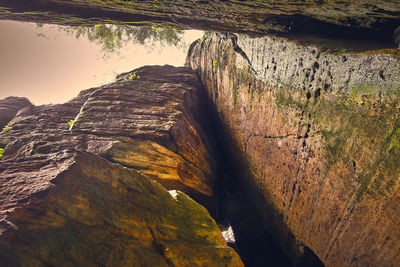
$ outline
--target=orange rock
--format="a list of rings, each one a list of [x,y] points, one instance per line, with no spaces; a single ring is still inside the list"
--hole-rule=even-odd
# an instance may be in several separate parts
[[[294,262],[301,263],[314,253],[326,266],[396,266],[400,259],[400,216],[400,121],[398,88],[400,61],[398,57],[383,53],[361,53],[329,54],[314,46],[305,46],[277,37],[250,38],[245,36],[214,34],[192,46],[187,62],[192,68],[198,70],[221,119],[226,137],[230,142],[231,152],[236,161],[238,176],[256,205],[264,224]],[[220,58],[218,66],[211,68],[212,62],[216,57]]]
[[[68,160],[52,166],[47,166],[48,174],[56,174],[51,178],[43,173],[39,176],[31,176],[29,180],[6,188],[13,197],[20,196],[22,191],[32,189],[33,183],[36,187],[36,192],[18,200],[18,205],[2,212],[0,243],[0,266],[74,265],[79,266],[103,265],[122,266],[192,266],[196,265],[229,266],[243,266],[239,257],[233,249],[227,246],[218,227],[205,208],[195,202],[186,195],[178,191],[170,193],[159,184],[136,171],[109,162],[91,153],[75,152]],[[5,196],[4,183],[2,183],[2,197]],[[3,179],[13,179],[9,176]]]

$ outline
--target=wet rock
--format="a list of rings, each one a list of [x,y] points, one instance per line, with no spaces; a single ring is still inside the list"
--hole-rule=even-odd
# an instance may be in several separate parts
[[[264,225],[295,263],[315,266],[320,259],[326,266],[377,265],[394,266],[399,261],[400,231],[398,225],[400,221],[399,175],[400,159],[399,133],[400,125],[399,101],[400,77],[398,73],[400,65],[398,53],[393,50],[331,53],[314,46],[307,46],[277,37],[251,38],[243,36],[214,34],[203,40],[193,44],[189,52],[187,64],[199,72],[222,122],[227,142],[235,162],[233,166],[262,218]]]

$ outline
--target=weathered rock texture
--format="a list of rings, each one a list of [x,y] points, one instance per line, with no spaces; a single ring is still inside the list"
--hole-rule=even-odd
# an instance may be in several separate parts
[[[7,97],[7,98],[0,100],[0,128],[2,128],[13,118],[14,118],[18,111],[27,106],[31,104],[29,100],[25,98],[19,97]]]
[[[300,45],[281,38],[269,37],[254,39],[243,36],[213,34],[204,40],[193,43],[188,56],[188,64],[200,73],[223,124],[228,145],[236,161],[242,164],[237,170],[239,177],[256,205],[265,225],[289,254],[295,256],[295,261],[301,261],[302,254],[308,254],[310,249],[328,266],[396,266],[400,260],[400,190],[400,100],[400,59],[395,51],[372,51],[361,53],[330,54],[318,47]]]
[[[140,78],[128,79],[130,72],[120,76],[115,83],[82,91],[78,97],[67,103],[59,105],[29,106],[21,111],[9,124],[13,129],[1,135],[0,147],[5,147],[5,159],[14,160],[44,154],[54,153],[64,149],[81,149],[99,154],[114,162],[119,163],[124,166],[137,169],[146,175],[161,182],[165,187],[184,191],[211,208],[213,185],[216,177],[214,156],[211,148],[209,135],[201,124],[208,118],[207,110],[202,110],[205,99],[200,82],[195,73],[186,68],[162,67],[142,67],[134,71]],[[68,121],[74,120],[73,126],[69,128]]]
[[[78,152],[64,160],[52,161],[56,164],[43,166],[40,176],[27,175],[11,178],[11,176],[2,177],[2,198],[6,187],[12,201],[18,201],[17,207],[8,209],[1,225],[0,248],[0,266],[180,266],[243,266],[239,257],[224,241],[218,227],[205,208],[201,206],[184,194],[177,191],[168,192],[160,184],[149,179],[135,170],[129,170],[119,165],[113,164],[91,153]],[[36,192],[28,192],[34,188]]]
[[[4,19],[10,19],[48,23],[57,23],[73,25],[82,24],[92,25],[101,22],[121,22],[135,25],[142,24],[150,24],[177,25],[184,28],[211,29],[221,31],[228,31],[253,33],[284,32],[298,33],[310,32],[323,34],[344,35],[351,37],[357,36],[370,39],[380,38],[391,39],[394,30],[400,23],[400,6],[397,0],[389,0],[375,1],[371,0],[345,1],[341,0],[323,1],[239,1],[235,0],[217,1],[182,0],[178,1],[158,1],[148,0],[144,1],[80,0],[16,0],[12,1],[2,0],[0,4],[0,17]]]
[[[203,110],[203,99],[201,83],[194,72],[187,68],[177,68],[169,66],[155,66],[136,69],[137,78],[129,79],[130,73],[120,75],[115,83],[81,92],[79,96],[64,104],[37,106],[30,105],[21,110],[8,124],[12,129],[0,134],[0,147],[5,148],[4,157],[0,159],[0,217],[1,221],[0,250],[0,265],[9,266],[69,265],[158,266],[202,266],[216,262],[218,266],[242,266],[240,259],[233,250],[227,247],[215,223],[205,209],[181,193],[176,193],[175,199],[149,177],[158,181],[169,189],[179,189],[189,194],[213,211],[213,185],[217,174],[208,131],[201,125],[207,117],[207,110]],[[74,122],[70,128],[67,122],[72,118]]]

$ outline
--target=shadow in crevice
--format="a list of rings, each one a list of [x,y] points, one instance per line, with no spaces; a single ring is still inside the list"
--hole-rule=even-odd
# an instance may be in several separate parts
[[[259,199],[260,194],[252,190],[254,186],[249,185],[249,169],[245,161],[240,159],[239,150],[234,142],[232,137],[228,131],[224,129],[222,121],[210,98],[205,107],[208,112],[209,119],[205,126],[214,138],[214,146],[217,151],[218,172],[219,174],[215,186],[215,194],[217,201],[214,217],[222,230],[226,230],[230,226],[232,227],[235,241],[227,243],[236,250],[247,267],[258,266],[325,266],[312,250],[301,244],[302,255],[291,255],[287,254],[292,248],[297,246],[294,236],[286,226],[280,225],[276,228],[277,220],[276,212],[271,205],[266,209],[262,211],[270,213],[271,222],[265,223],[265,213],[261,217],[254,203],[259,203]],[[289,236],[289,238],[277,238],[277,236]],[[272,233],[272,231],[281,231],[284,233]],[[282,240],[287,243],[282,245]],[[259,196],[253,196],[248,194],[254,194]]]

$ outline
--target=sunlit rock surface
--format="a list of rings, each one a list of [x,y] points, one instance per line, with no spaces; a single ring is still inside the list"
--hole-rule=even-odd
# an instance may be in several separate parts
[[[25,175],[18,174],[10,175],[11,170],[2,170],[1,191],[0,266],[181,266],[243,266],[239,257],[233,249],[227,246],[218,227],[205,208],[195,202],[185,194],[178,192],[173,196],[158,183],[149,179],[137,171],[128,169],[88,152],[65,152],[51,158],[52,164],[36,165],[36,172],[20,169],[26,171]]]
[[[213,187],[216,176],[216,170],[209,133],[203,123],[208,119],[203,89],[196,73],[185,67],[154,66],[141,68],[120,76],[115,83],[82,91],[79,96],[64,104],[36,106],[30,105],[22,109],[8,124],[11,129],[0,134],[0,147],[5,148],[4,156],[0,160],[0,266],[78,265],[149,266],[199,266],[214,264],[218,266],[243,266],[235,251],[227,246],[218,227],[205,209],[184,194],[177,191],[172,195],[152,179],[157,180],[168,189],[182,190],[214,212]]]
[[[0,135],[0,147],[5,147],[4,162],[40,157],[66,149],[80,149],[99,154],[116,163],[139,170],[146,175],[161,182],[168,189],[178,189],[187,193],[212,210],[213,206],[213,186],[216,176],[216,168],[208,133],[205,128],[208,116],[201,84],[194,72],[186,68],[178,68],[167,66],[142,67],[132,72],[137,74],[136,78],[129,79],[130,73],[120,76],[116,82],[97,88],[82,91],[79,96],[64,104],[54,105],[30,106],[22,110],[8,125],[13,129]],[[72,127],[67,124],[74,119]]]
[[[199,72],[223,124],[227,145],[236,161],[237,173],[264,220],[264,224],[295,262],[301,262],[304,255],[314,252],[326,266],[395,266],[400,260],[400,190],[400,100],[400,61],[398,52],[391,50],[332,54],[316,46],[305,46],[281,38],[269,37],[254,39],[245,36],[210,34],[207,38],[192,45],[188,57],[188,64]]]

